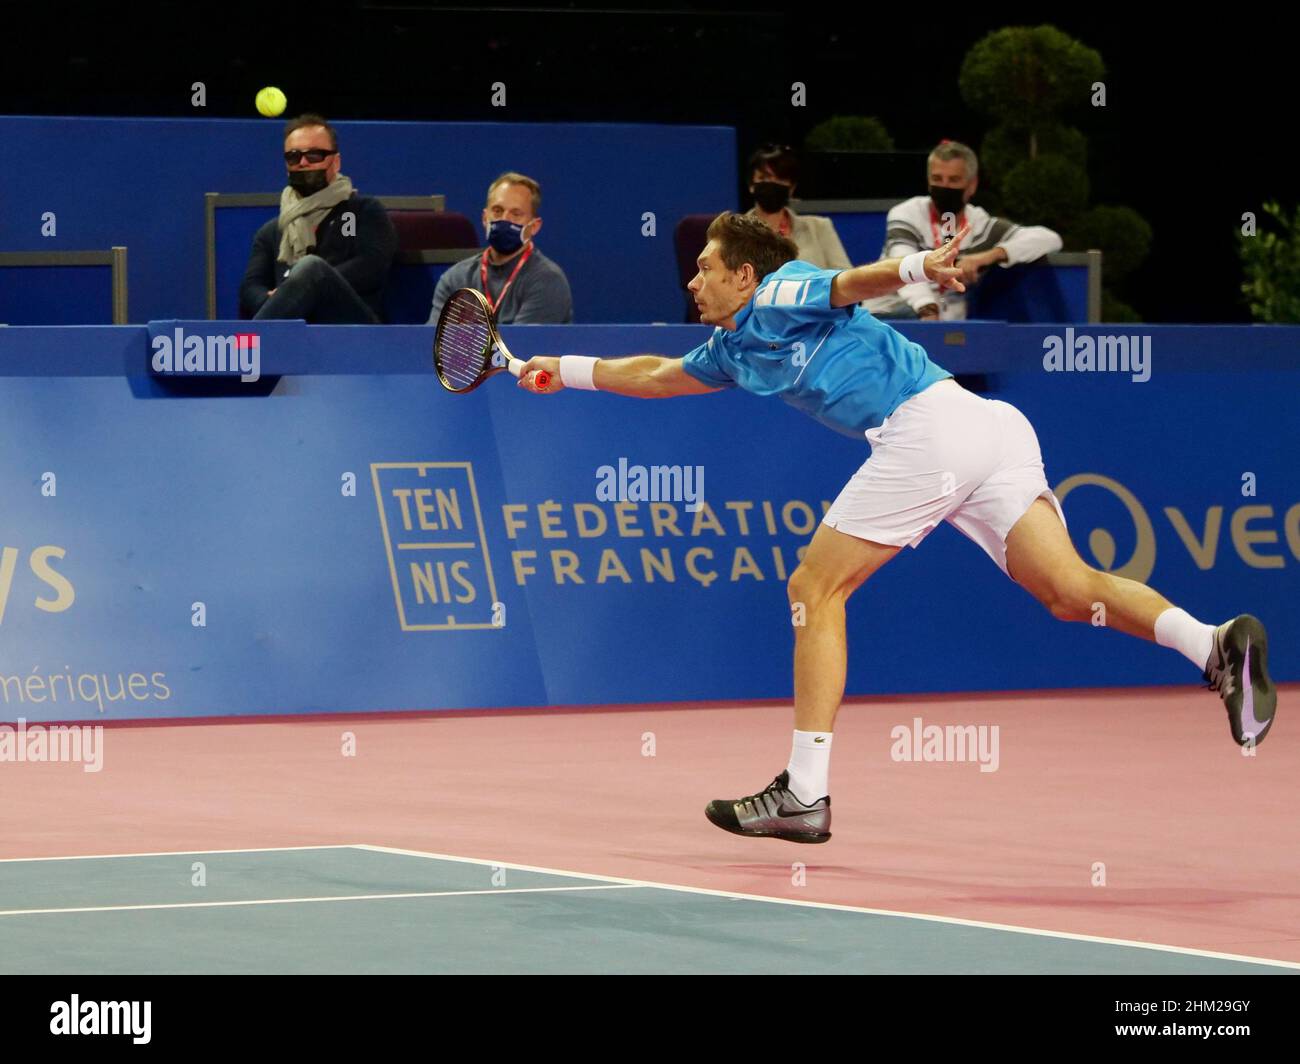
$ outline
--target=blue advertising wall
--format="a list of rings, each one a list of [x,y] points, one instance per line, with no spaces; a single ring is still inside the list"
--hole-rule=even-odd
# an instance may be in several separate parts
[[[866,443],[836,435],[780,403],[732,391],[659,402],[577,392],[534,398],[501,377],[462,397],[443,392],[428,366],[432,328],[316,328],[284,323],[261,337],[268,395],[198,396],[149,377],[145,327],[0,328],[0,499],[0,719],[54,720],[332,712],[790,697],[792,637],[784,584],[823,510],[869,453]],[[1088,562],[1145,579],[1197,616],[1217,622],[1248,609],[1269,624],[1276,677],[1300,680],[1300,472],[1296,464],[1300,352],[1295,329],[1149,327],[1153,372],[1144,384],[1120,373],[1044,372],[1044,326],[905,326],[942,364],[1025,411],[1039,432],[1050,482],[1061,494],[1074,541]],[[849,694],[1184,683],[1194,699],[1199,676],[1176,654],[1110,631],[1056,622],[964,538],[945,525],[874,577],[850,602]],[[508,328],[514,353],[682,354],[708,336],[705,326]],[[596,496],[599,468],[627,464],[702,466],[706,507],[692,515],[683,502],[606,503]],[[196,331],[209,323],[164,323]]]
[[[673,225],[685,214],[713,209],[736,188],[733,128],[604,124],[337,122],[343,170],[362,193],[378,195],[445,194],[447,209],[467,214],[477,224],[489,182],[505,169],[525,172],[542,183],[544,228],[537,245],[564,268],[572,285],[577,320],[591,322],[678,321],[683,309],[672,243]],[[129,250],[131,320],[205,317],[204,192],[275,192],[284,185],[282,120],[91,118],[0,116],[0,249],[11,251],[92,250],[125,244]],[[37,284],[32,296],[48,305],[24,307],[25,316],[0,320],[68,323],[66,297]],[[249,240],[234,264],[236,285],[248,258]],[[54,214],[55,236],[41,234],[46,212]],[[644,235],[647,212],[654,214],[655,236]]]

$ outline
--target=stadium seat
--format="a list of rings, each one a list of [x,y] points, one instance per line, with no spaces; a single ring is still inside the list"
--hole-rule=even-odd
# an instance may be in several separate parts
[[[412,210],[390,210],[389,215],[397,233],[399,253],[403,252],[453,248],[457,249],[474,248],[479,245],[479,235],[474,225],[466,215],[452,211]]]
[[[447,211],[389,209],[389,213],[398,237],[398,250],[385,295],[385,321],[396,324],[423,324],[427,320],[437,282],[447,266],[473,254],[478,249],[479,235],[474,223],[462,213]]]

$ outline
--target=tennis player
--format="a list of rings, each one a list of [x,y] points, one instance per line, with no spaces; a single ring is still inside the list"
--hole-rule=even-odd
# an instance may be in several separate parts
[[[849,596],[905,546],[915,547],[943,520],[957,528],[1060,620],[1089,621],[1096,603],[1104,604],[1107,626],[1178,651],[1193,664],[1226,705],[1233,740],[1244,746],[1264,741],[1273,722],[1277,694],[1266,670],[1266,632],[1258,619],[1246,614],[1215,627],[1194,618],[1145,585],[1089,567],[1073,548],[1059,502],[1048,487],[1036,433],[1014,406],[966,391],[917,345],[857,305],[923,279],[963,292],[955,257],[969,227],[935,250],[835,272],[797,261],[797,246],[756,219],[727,212],[713,220],[689,290],[714,333],[707,342],[679,359],[647,354],[617,359],[534,357],[524,365],[519,384],[533,391],[532,371],[550,371],[546,394],[573,387],[647,398],[700,394],[737,386],[762,396],[777,396],[836,430],[871,442],[871,455],[835,498],[787,586],[792,608],[802,603],[805,624],[795,627],[795,729],[789,766],[763,792],[709,803],[705,814],[716,826],[737,834],[816,844],[830,839],[829,765],[834,721],[843,695],[846,673],[845,605]]]

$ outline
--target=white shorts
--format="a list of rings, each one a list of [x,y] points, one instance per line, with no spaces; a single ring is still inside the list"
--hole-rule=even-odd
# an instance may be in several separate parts
[[[944,379],[903,403],[877,428],[865,432],[873,452],[840,493],[822,521],[845,534],[886,545],[915,547],[944,519],[977,544],[1007,573],[1005,536],[1039,496],[1050,498],[1064,526],[1065,519],[1059,503],[1047,484],[1039,444],[1031,424],[1019,410],[1006,402],[986,399],[964,389],[951,379]]]

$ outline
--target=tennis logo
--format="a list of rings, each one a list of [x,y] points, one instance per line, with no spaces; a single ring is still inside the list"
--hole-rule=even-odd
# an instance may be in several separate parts
[[[187,333],[178,326],[171,335],[162,332],[151,339],[152,356],[151,365],[155,374],[166,376],[197,376],[238,375],[241,382],[250,383],[260,380],[260,338],[257,334],[210,335]]]
[[[647,466],[628,463],[626,457],[619,457],[617,466],[603,465],[596,470],[596,499],[603,502],[684,502],[686,511],[693,513],[699,511],[703,500],[704,482],[704,466]]]
[[[503,628],[505,615],[497,594],[472,466],[467,462],[383,462],[370,465],[400,626],[403,631]]]
[[[895,725],[890,734],[894,742],[891,748],[891,759],[896,762],[967,762],[980,764],[980,772],[996,772],[999,766],[1000,730],[999,725],[924,725],[922,718],[914,717],[910,726],[903,724]]]

